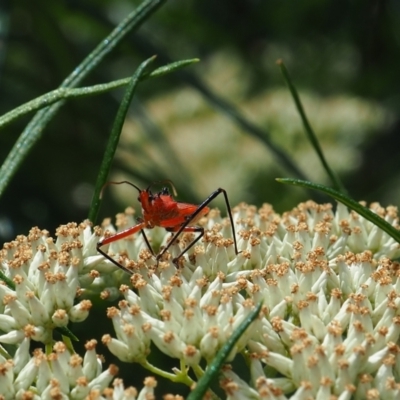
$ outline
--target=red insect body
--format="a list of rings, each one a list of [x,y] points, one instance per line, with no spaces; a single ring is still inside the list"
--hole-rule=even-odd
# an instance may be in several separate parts
[[[183,224],[185,224],[190,217],[196,210],[199,207],[188,203],[176,202],[169,193],[167,194],[162,194],[163,192],[154,196],[152,199],[149,199],[149,193],[146,191],[140,191],[139,200],[142,206],[142,211],[143,219],[146,223],[146,227],[148,230],[157,226],[165,228],[178,228]],[[196,220],[191,219],[190,223],[194,223],[204,215],[206,215],[209,211],[209,207],[204,207],[199,214]]]
[[[109,184],[119,184],[126,183],[136,188],[139,192],[138,200],[141,204],[142,208],[142,217],[137,225],[103,239],[97,243],[97,249],[101,254],[123,270],[131,274],[132,272],[101,250],[102,246],[127,237],[139,231],[142,232],[147,245],[152,253],[154,253],[144,232],[143,229],[151,229],[157,226],[165,228],[168,232],[174,232],[170,243],[156,256],[157,262],[182,232],[199,232],[199,236],[182,251],[173,261],[174,263],[204,235],[204,228],[196,226],[189,226],[189,224],[194,224],[203,216],[207,214],[210,210],[207,206],[211,201],[221,193],[223,193],[225,199],[232,228],[236,254],[238,254],[237,245],[231,211],[227,195],[225,190],[220,188],[215,191],[204,201],[200,205],[178,202],[173,199],[167,188],[163,188],[161,192],[154,194],[150,191],[151,184],[146,190],[142,190],[129,182],[124,181],[122,182],[109,182]]]

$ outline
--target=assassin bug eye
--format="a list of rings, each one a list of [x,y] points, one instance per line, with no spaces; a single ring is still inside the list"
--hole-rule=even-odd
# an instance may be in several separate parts
[[[168,188],[166,187],[164,187],[159,194],[162,195],[169,195],[170,193]]]

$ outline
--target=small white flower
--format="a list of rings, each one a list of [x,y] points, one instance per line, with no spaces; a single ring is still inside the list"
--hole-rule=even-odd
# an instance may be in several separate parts
[[[13,380],[14,376],[13,375],[13,362],[10,360],[8,360],[0,363],[0,385],[2,397],[3,395],[5,399],[10,399],[14,398],[16,393],[15,386]]]
[[[109,386],[109,385],[114,378],[118,372],[118,368],[114,365],[110,365],[109,368],[101,373],[92,380],[90,382],[88,385],[89,389],[93,390],[93,389],[97,390],[101,390],[100,391]]]
[[[224,377],[221,381],[221,386],[227,395],[227,399],[237,400],[254,399],[259,399],[258,394],[256,390],[251,388],[246,382],[242,380],[232,371],[227,368],[225,368],[223,372]]]
[[[71,320],[71,321],[76,322],[80,322],[84,321],[87,317],[92,306],[91,302],[88,300],[83,300],[71,308],[70,308],[68,313]]]
[[[14,365],[14,373],[18,374],[21,370],[27,363],[30,357],[29,353],[30,339],[29,337],[26,337],[17,349],[13,359]]]
[[[63,326],[63,327],[68,325],[69,320],[68,315],[66,311],[62,309],[58,310],[56,310],[52,317],[52,320],[55,325],[56,326],[60,327]]]
[[[1,343],[12,344],[16,344],[22,342],[25,337],[25,335],[23,331],[21,330],[12,330],[5,334],[1,335],[0,336],[0,341]]]

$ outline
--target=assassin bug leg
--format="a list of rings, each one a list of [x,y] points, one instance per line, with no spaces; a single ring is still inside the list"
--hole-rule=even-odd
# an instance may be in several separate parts
[[[121,184],[126,183],[137,189],[139,193],[138,201],[141,203],[143,216],[138,220],[138,224],[108,237],[98,242],[96,247],[99,253],[112,262],[127,273],[132,274],[132,272],[103,251],[102,252],[101,247],[134,234],[140,230],[149,249],[154,256],[155,254],[143,229],[151,229],[157,226],[165,228],[167,231],[172,233],[172,237],[169,243],[160,252],[156,257],[157,263],[175,241],[182,232],[195,232],[200,234],[172,261],[176,264],[180,257],[197,243],[204,234],[204,228],[196,226],[189,226],[190,223],[194,224],[203,216],[209,212],[208,204],[222,193],[224,197],[232,229],[235,251],[238,255],[238,250],[233,219],[231,209],[226,191],[220,188],[215,191],[205,200],[200,205],[196,205],[185,203],[175,201],[169,192],[168,188],[164,187],[159,193],[152,193],[150,189],[153,184],[158,183],[167,182],[171,184],[175,196],[176,194],[175,188],[170,180],[155,182],[146,189],[142,190],[135,185],[127,181],[117,182],[108,182],[103,188],[107,185],[112,184]]]
[[[141,232],[144,240],[150,252],[151,252],[154,257],[155,255],[154,251],[146,235],[144,230],[142,228]]]
[[[192,221],[196,221],[198,217],[203,215],[203,209],[209,211],[207,205],[213,200],[220,194],[223,193],[232,229],[235,251],[236,255],[239,253],[238,250],[233,218],[232,216],[231,207],[228,198],[227,193],[223,188],[219,188],[210,195],[210,196],[201,203],[193,213],[193,214],[188,217],[185,223],[180,226],[166,228],[166,230],[171,232],[175,232],[170,241],[168,245],[157,255],[156,259],[158,261],[182,232],[200,232],[199,236],[194,239],[178,256],[173,259],[173,262],[176,263],[178,259],[199,241],[204,234],[204,228],[200,227],[194,227],[188,226]]]
[[[130,274],[133,272],[114,259],[101,249],[101,247],[108,244],[113,242],[127,237],[134,234],[140,230],[143,232],[143,227],[142,229],[143,222],[132,227],[105,238],[97,243],[96,248],[98,252],[121,269]],[[154,254],[150,246],[146,237],[145,241],[152,253]]]

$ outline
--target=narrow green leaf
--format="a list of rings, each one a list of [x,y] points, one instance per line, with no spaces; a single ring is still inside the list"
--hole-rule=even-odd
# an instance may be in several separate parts
[[[289,73],[284,64],[282,60],[278,60],[277,64],[280,68],[284,79],[287,85],[295,103],[297,109],[299,113],[307,136],[315,150],[321,162],[323,167],[330,178],[335,188],[343,193],[347,193],[346,189],[335,172],[331,169],[324,155],[316,135],[311,126],[309,122],[304,109],[297,91],[290,77]]]
[[[219,350],[211,364],[208,367],[205,373],[196,385],[195,389],[191,392],[187,398],[187,400],[199,400],[203,399],[206,392],[210,386],[211,382],[216,379],[226,359],[234,347],[236,343],[250,325],[258,316],[262,306],[262,301],[257,306],[239,326],[232,334],[223,347]]]
[[[71,339],[73,341],[79,342],[79,338],[74,335],[67,327],[58,327],[54,329],[63,336],[64,340],[64,342],[66,342],[70,343]],[[64,339],[67,338],[68,338],[68,340]]]
[[[200,59],[196,58],[192,58],[194,59],[188,59],[169,63],[163,66],[158,68],[150,73],[144,73],[144,74],[141,79],[145,79],[149,78],[160,77],[171,73],[181,69],[192,64],[196,63],[200,61]]]
[[[22,116],[29,113],[49,106],[61,100],[66,100],[72,98],[90,96],[100,94],[126,85],[131,81],[131,77],[123,79],[117,80],[107,83],[95,85],[87,87],[77,88],[66,88],[62,87],[47,93],[20,106],[14,109],[0,117],[0,129]],[[199,59],[189,59],[172,63],[158,68],[150,73],[145,73],[141,78],[141,80],[152,78],[160,77],[184,67],[199,61]]]
[[[74,337],[73,339],[72,337],[63,335],[62,337],[63,341],[67,348],[71,355],[76,353],[73,346],[72,341],[72,340],[77,341],[79,341],[79,339],[74,335],[70,332]],[[74,338],[75,338],[77,339],[75,340]]]
[[[322,192],[330,196],[339,202],[345,205],[373,223],[380,228],[394,239],[400,244],[400,231],[398,230],[389,223],[368,208],[363,206],[359,203],[346,195],[328,187],[322,185],[300,180],[288,178],[277,178],[276,180],[281,183],[304,187],[310,189],[314,189]]]
[[[9,278],[0,270],[0,280],[4,281],[9,288],[13,290],[15,290],[15,283]]]
[[[137,28],[154,12],[167,0],[145,0],[116,27],[85,59],[64,81],[60,87],[74,87],[96,67],[103,59],[128,33]],[[14,145],[0,169],[0,197],[13,176],[33,146],[41,137],[45,127],[64,103],[64,101],[60,101],[38,112],[33,118],[22,133]]]
[[[106,181],[109,174],[114,157],[118,144],[124,121],[137,86],[146,68],[155,58],[154,56],[141,64],[132,77],[130,82],[127,87],[115,119],[113,125],[106,149],[100,168],[93,196],[89,213],[89,220],[95,223],[99,212],[101,201],[100,197],[102,189]]]

